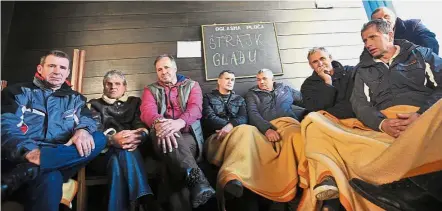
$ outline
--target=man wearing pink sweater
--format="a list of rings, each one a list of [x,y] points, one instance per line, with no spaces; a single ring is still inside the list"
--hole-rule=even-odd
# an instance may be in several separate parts
[[[202,150],[204,142],[200,120],[202,116],[202,92],[198,82],[192,80],[182,75],[176,73],[177,69],[175,59],[171,56],[166,54],[158,56],[154,63],[158,77],[158,81],[147,86],[144,91],[142,98],[141,111],[141,120],[150,127],[154,151],[167,167],[167,171],[168,179],[162,188],[170,190],[169,199],[172,203],[172,210],[190,210],[206,203],[216,193],[210,185],[200,168],[198,166],[196,162],[202,159]],[[174,198],[183,198],[173,196],[178,192],[182,192],[183,187],[190,191],[190,203],[182,203],[182,200],[174,200]],[[177,204],[173,201],[181,201]]]

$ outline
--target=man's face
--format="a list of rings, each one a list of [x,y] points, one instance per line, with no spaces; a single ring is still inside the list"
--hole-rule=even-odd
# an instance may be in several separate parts
[[[329,54],[321,50],[319,50],[309,56],[309,63],[311,68],[318,74],[322,73],[323,72],[330,75],[333,69],[331,62],[333,62],[332,61]]]
[[[396,16],[395,15],[392,11],[382,8],[376,13],[372,15],[371,19],[373,20],[378,19],[382,19],[390,24],[392,30],[394,28],[396,20]]]
[[[51,88],[60,88],[70,73],[69,66],[69,60],[66,58],[57,57],[53,55],[50,55],[45,58],[44,64],[39,64],[37,67],[37,71],[47,83],[51,85]]]
[[[175,66],[174,66],[172,62],[168,57],[163,57],[165,58],[161,58],[156,64],[156,69],[159,82],[160,81],[164,83],[171,83],[176,80],[176,74],[177,70]]]
[[[235,81],[235,75],[227,72],[223,73],[218,80],[218,85],[219,89],[222,89],[230,91],[233,90]]]
[[[124,85],[124,80],[120,77],[116,75],[114,75],[106,80],[104,83],[104,95],[111,99],[118,99],[122,97],[126,91],[126,85]]]
[[[257,82],[259,89],[263,90],[272,91],[273,89],[273,76],[271,74],[264,72],[262,73],[260,73],[256,76]]]
[[[380,58],[387,53],[389,48],[393,45],[393,33],[389,31],[389,34],[384,34],[378,31],[376,27],[375,26],[371,26],[361,34],[364,44],[364,46],[374,58],[378,59]]]

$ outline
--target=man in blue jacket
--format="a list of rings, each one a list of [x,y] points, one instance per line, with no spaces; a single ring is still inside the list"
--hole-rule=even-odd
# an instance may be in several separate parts
[[[47,211],[58,211],[62,195],[62,183],[76,174],[78,170],[95,157],[105,148],[106,140],[104,135],[96,131],[96,124],[86,106],[86,98],[77,92],[73,91],[66,80],[70,72],[68,55],[62,51],[52,50],[43,56],[37,68],[37,72],[32,83],[17,84],[6,88],[2,91],[1,124],[2,164],[3,172],[7,172],[2,178],[2,198],[20,188],[20,198],[24,200],[26,210]]]
[[[394,33],[394,39],[404,39],[409,41],[417,45],[430,48],[434,53],[439,54],[439,45],[436,39],[436,35],[423,25],[420,19],[415,19],[403,20],[396,16],[393,11],[392,11],[386,7],[378,7],[371,15],[371,19],[382,19],[388,22],[392,28]]]

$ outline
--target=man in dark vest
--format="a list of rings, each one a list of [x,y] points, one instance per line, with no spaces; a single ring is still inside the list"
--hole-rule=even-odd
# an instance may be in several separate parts
[[[123,73],[116,70],[111,70],[104,75],[103,82],[103,97],[90,100],[88,105],[92,111],[93,117],[97,122],[98,130],[104,132],[107,137],[109,147],[106,152],[94,159],[88,166],[88,172],[91,171],[108,176],[108,180],[110,184],[109,189],[108,210],[124,210],[131,206],[143,206],[144,210],[159,210],[159,206],[154,202],[152,191],[148,183],[148,179],[144,165],[143,159],[140,153],[140,148],[144,147],[143,143],[148,139],[148,132],[146,125],[140,120],[140,112],[141,98],[126,95],[127,82]]]
[[[409,41],[417,45],[430,48],[434,53],[439,54],[439,45],[436,39],[436,35],[423,25],[420,19],[415,19],[403,20],[396,16],[393,11],[392,11],[386,7],[380,7],[373,11],[371,18],[372,20],[377,19],[382,19],[388,22],[392,28],[394,33],[394,39],[404,39]]]
[[[142,98],[142,103],[140,108],[142,121],[151,128],[151,136],[156,153],[166,165],[170,178],[166,185],[174,186],[174,188],[184,186],[190,191],[190,199],[191,203],[194,208],[206,203],[215,193],[214,189],[210,185],[202,171],[197,165],[197,161],[201,160],[204,141],[200,120],[202,116],[202,92],[198,83],[177,73],[177,68],[175,60],[172,56],[166,54],[158,56],[154,63],[158,77],[158,81],[147,86],[144,91]],[[190,210],[192,207],[185,205],[180,205],[175,208],[173,203],[171,203],[172,209],[181,210]],[[179,185],[171,185],[174,180]]]

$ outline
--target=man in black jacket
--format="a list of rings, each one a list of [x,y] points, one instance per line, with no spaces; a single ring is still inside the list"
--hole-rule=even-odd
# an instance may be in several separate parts
[[[393,40],[393,32],[388,22],[381,20],[372,20],[364,25],[361,35],[365,45],[365,49],[360,58],[361,60],[356,69],[354,89],[350,100],[356,115],[364,124],[376,131],[381,131],[395,138],[399,136],[428,109],[442,98],[442,59],[428,48],[419,46],[405,40]],[[439,208],[442,201],[442,185],[441,181],[442,171],[412,177],[388,184],[377,186],[370,184],[358,179],[352,179],[350,183],[356,191],[372,202],[388,210],[403,210],[411,207],[417,210],[428,210],[429,202],[439,200]],[[396,105],[407,105],[419,107],[418,111],[410,113],[398,114],[396,119],[388,118],[380,111]],[[433,130],[441,125],[435,125]]]
[[[306,110],[309,112],[324,110],[336,117],[340,119],[351,118],[355,117],[350,101],[350,97],[352,92],[354,80],[353,75],[353,66],[343,66],[338,62],[333,60],[331,54],[323,47],[312,48],[308,53],[307,57],[310,67],[314,70],[311,76],[307,78],[301,86],[301,90]],[[313,193],[318,200],[324,201],[324,205],[324,207],[329,206],[334,202],[330,201],[325,201],[339,197],[339,192],[333,176],[310,175],[319,180],[318,184],[314,186]],[[314,163],[317,169],[323,168],[325,172],[326,167],[321,163]],[[307,154],[310,148],[306,147]],[[308,140],[305,145],[309,145]]]
[[[403,20],[396,16],[393,11],[392,11],[386,7],[378,7],[371,15],[371,19],[382,19],[390,23],[394,33],[394,39],[404,39],[409,41],[417,45],[430,48],[434,53],[439,54],[439,46],[438,42],[435,37],[436,35],[423,25],[420,19]]]
[[[311,76],[307,78],[301,86],[301,90],[306,110],[310,112],[321,110],[325,110],[339,119],[351,118],[355,117],[349,100],[353,89],[353,66],[343,66],[338,61],[334,61],[330,53],[323,47],[318,47],[310,50],[307,57],[309,62],[310,67],[314,70]]]
[[[88,165],[88,172],[93,171],[100,174],[106,174],[109,178],[109,184],[108,210],[124,210],[131,206],[141,204],[145,210],[158,210],[159,208],[153,198],[153,194],[147,180],[147,175],[139,148],[142,143],[147,140],[148,132],[146,125],[140,120],[140,110],[141,98],[126,95],[127,82],[123,73],[116,70],[111,70],[104,75],[103,82],[103,94],[101,98],[89,100],[89,106],[97,123],[98,130],[103,131],[108,139],[108,147],[107,152],[98,157]]]
[[[248,120],[245,99],[233,91],[235,80],[234,72],[228,70],[224,70],[219,75],[217,89],[204,95],[203,102],[203,115],[202,119],[204,131],[206,139],[205,146],[206,158],[212,163],[212,159],[218,151],[220,147],[220,142],[223,142],[226,135],[230,133],[234,127],[241,125],[247,124]],[[241,181],[234,179],[226,183],[223,189],[232,196],[242,199],[238,200],[230,200],[226,207],[236,210],[253,210],[256,208],[251,204],[255,202],[254,197],[247,194],[245,199],[243,196],[243,187]],[[225,156],[229,156],[229,154],[225,154]]]

